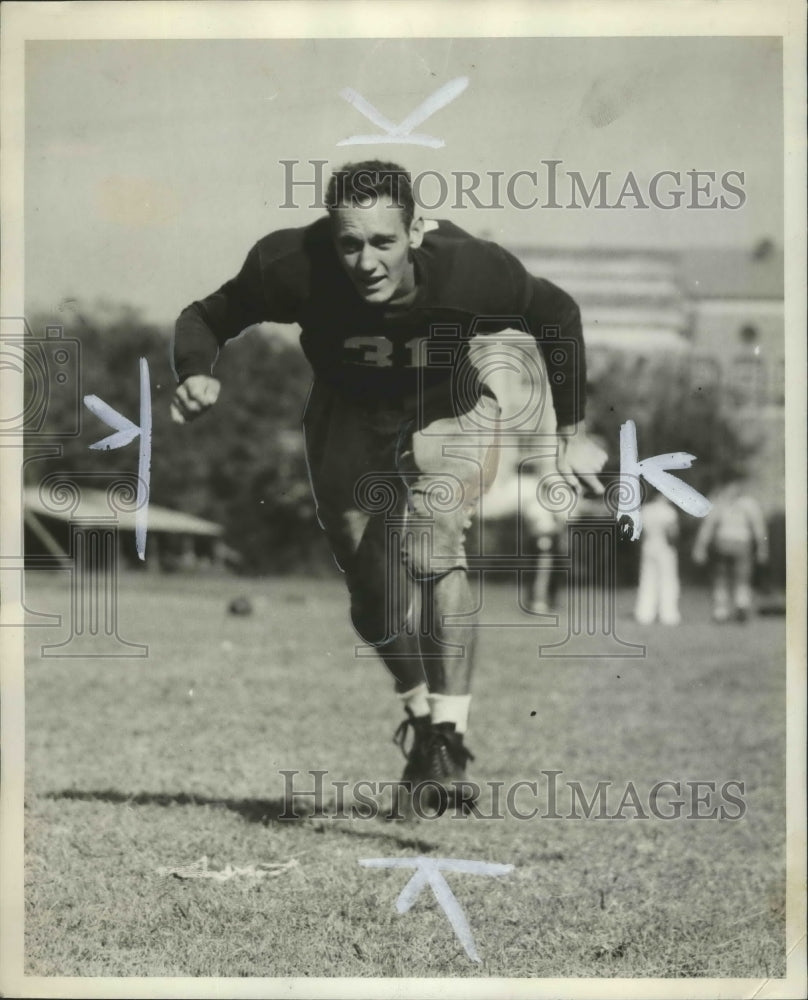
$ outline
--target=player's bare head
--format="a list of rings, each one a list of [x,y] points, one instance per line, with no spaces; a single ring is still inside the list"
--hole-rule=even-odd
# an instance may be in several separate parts
[[[369,160],[343,166],[332,174],[326,192],[326,206],[333,220],[339,209],[348,206],[371,206],[381,201],[390,204],[399,210],[404,228],[408,231],[416,214],[410,175],[406,169],[394,163],[377,160]]]
[[[415,281],[413,251],[420,246],[424,233],[423,219],[414,215],[411,189],[406,171],[395,165],[375,160],[347,167],[335,173],[328,190],[333,240],[340,263],[360,296],[371,305],[405,305],[414,293]]]

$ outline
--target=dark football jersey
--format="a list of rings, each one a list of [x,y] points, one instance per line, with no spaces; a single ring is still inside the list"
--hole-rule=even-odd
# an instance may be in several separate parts
[[[518,260],[496,244],[475,238],[449,222],[428,223],[421,247],[413,251],[416,280],[415,299],[405,308],[390,309],[363,301],[341,266],[332,241],[329,218],[323,217],[308,227],[278,231],[263,238],[252,248],[239,274],[212,294],[184,309],[176,323],[174,363],[180,381],[194,374],[210,374],[220,347],[251,325],[265,321],[300,324],[302,348],[316,376],[343,393],[366,400],[400,402],[426,390],[475,394],[479,385],[467,355],[471,338],[510,328],[526,330],[535,338],[544,357],[559,425],[573,424],[584,418],[585,360],[579,309],[572,298],[551,282],[530,276]]]

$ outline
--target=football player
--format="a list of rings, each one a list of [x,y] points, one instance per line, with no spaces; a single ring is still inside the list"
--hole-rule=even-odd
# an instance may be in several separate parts
[[[219,348],[249,326],[266,320],[301,325],[301,345],[315,376],[303,421],[306,452],[318,515],[348,585],[352,623],[363,641],[373,645],[391,673],[406,716],[396,735],[407,759],[403,781],[427,787],[443,808],[457,796],[471,754],[465,744],[475,643],[475,603],[467,577],[464,538],[472,514],[497,469],[497,399],[470,364],[470,335],[526,325],[543,351],[558,422],[557,469],[573,486],[603,492],[597,476],[606,458],[584,430],[585,361],[579,310],[572,298],[550,282],[530,276],[518,260],[496,244],[472,237],[449,221],[427,222],[416,212],[408,171],[395,164],[375,160],[349,165],[333,174],[326,194],[328,214],[308,226],[272,232],[252,247],[240,272],[214,292],[184,309],[175,325],[174,362],[179,385],[172,403],[172,418],[181,423],[195,418],[215,404],[221,386],[212,373]],[[574,349],[557,350],[563,340]]]

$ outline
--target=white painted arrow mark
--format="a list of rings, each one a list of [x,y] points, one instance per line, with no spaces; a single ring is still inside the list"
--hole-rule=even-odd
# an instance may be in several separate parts
[[[644,478],[653,486],[684,511],[696,517],[705,517],[713,507],[710,501],[686,483],[665,470],[690,468],[696,457],[688,453],[680,452],[654,456],[638,462],[637,430],[633,420],[629,420],[620,427],[620,474],[621,484],[617,514],[619,523],[625,516],[630,519],[632,531],[631,540],[638,540],[642,530],[642,520],[640,500],[640,478]],[[636,482],[636,492],[632,486]]]
[[[114,433],[90,445],[91,450],[112,450],[125,446],[140,435],[138,474],[138,484],[135,517],[135,535],[137,552],[140,559],[145,560],[150,480],[152,422],[149,371],[147,359],[140,358],[140,427],[95,395],[88,395],[82,400],[90,411],[114,429]]]
[[[117,428],[117,432],[106,437],[88,446],[92,450],[112,450],[124,446],[129,443],[140,434],[140,427],[115,410],[108,404],[95,395],[84,396],[84,402],[88,409],[111,427]]]
[[[436,112],[458,97],[468,87],[469,77],[458,77],[448,82],[428,97],[398,124],[391,121],[360,94],[351,88],[344,88],[339,94],[382,131],[382,133],[353,135],[338,142],[338,146],[361,144],[369,145],[391,143],[420,145],[432,148],[439,148],[445,145],[444,140],[422,133],[414,133],[413,129],[424,122]]]
[[[445,913],[455,933],[472,961],[481,962],[465,913],[441,872],[445,870],[469,874],[500,876],[510,873],[515,867],[511,864],[499,864],[455,859],[419,857],[413,858],[381,858],[360,860],[359,864],[365,867],[380,868],[414,868],[415,872],[400,894],[396,902],[396,910],[402,915],[411,908],[421,891],[426,885],[430,886],[437,901]]]

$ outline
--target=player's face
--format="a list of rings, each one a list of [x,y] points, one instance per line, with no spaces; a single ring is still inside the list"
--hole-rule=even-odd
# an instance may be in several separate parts
[[[379,197],[365,204],[346,205],[336,210],[333,223],[336,248],[341,262],[359,295],[366,301],[373,304],[393,304],[407,298],[414,291],[415,279],[410,250],[420,245],[423,234],[423,221],[417,218],[408,229],[405,225],[401,209],[388,197]]]

